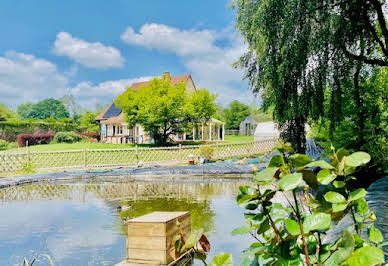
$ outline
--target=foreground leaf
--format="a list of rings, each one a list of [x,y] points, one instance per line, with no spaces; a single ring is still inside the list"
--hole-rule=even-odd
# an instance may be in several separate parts
[[[277,167],[269,167],[260,172],[256,173],[253,179],[253,181],[259,184],[260,185],[266,185],[272,183],[274,180],[274,176],[278,169]]]
[[[284,191],[287,191],[292,190],[299,186],[302,182],[303,175],[300,173],[292,173],[294,174],[290,174],[283,176],[279,182],[279,188]]]
[[[290,234],[294,236],[299,235],[300,235],[300,229],[299,225],[296,221],[289,218],[287,220],[286,218],[285,225],[287,230]]]
[[[230,233],[234,236],[235,235],[242,235],[247,233],[251,231],[253,229],[249,226],[244,226],[236,228]]]
[[[330,191],[324,195],[324,197],[327,202],[334,203],[346,203],[346,201],[345,197],[341,194],[336,192]]]
[[[371,159],[371,157],[368,153],[364,152],[355,152],[346,158],[345,164],[350,167],[356,167],[367,164]]]
[[[346,209],[347,205],[346,203],[334,203],[332,206],[333,213],[334,212],[338,212],[342,211]]]
[[[352,253],[354,250],[355,244],[355,240],[353,236],[350,232],[349,230],[344,230],[341,235],[341,237],[338,243],[338,250],[334,252],[326,262],[324,265],[327,266],[335,266],[339,265],[348,258],[349,258]]]
[[[336,176],[336,174],[332,171],[328,169],[322,169],[317,175],[317,179],[321,184],[326,185],[327,185],[334,180],[335,180]]]
[[[303,223],[303,227],[304,227],[306,233],[307,233],[311,231],[325,231],[329,229],[331,224],[331,218],[329,214],[323,213],[313,213],[313,214],[306,217]]]
[[[378,229],[372,224],[368,229],[368,236],[371,241],[377,244],[382,242],[384,239],[384,238],[380,230]]]
[[[349,194],[348,202],[349,200],[349,202],[357,200],[361,198],[364,198],[365,197],[367,193],[365,189],[361,188],[357,189],[353,191]]]
[[[181,251],[184,251],[191,248],[195,247],[198,242],[200,239],[203,233],[203,229],[202,229],[195,231],[191,232],[191,233],[185,244],[181,249]]]
[[[305,166],[307,164],[311,162],[312,162],[312,160],[308,155],[302,154],[294,154],[288,157],[288,159],[292,161],[293,164],[297,167]]]
[[[319,167],[323,169],[334,169],[334,167],[325,161],[323,160],[317,160],[319,161],[315,161],[310,163],[304,166],[307,167]]]
[[[379,248],[372,246],[368,246],[360,248],[354,251],[351,255],[344,263],[344,265],[355,266],[371,266],[385,262],[384,261],[384,252]]]
[[[212,261],[209,265],[212,266],[233,266],[233,262],[232,257],[229,253],[220,253],[214,257]]]

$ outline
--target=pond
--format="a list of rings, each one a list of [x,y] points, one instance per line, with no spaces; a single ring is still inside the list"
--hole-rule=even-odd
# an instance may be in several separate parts
[[[20,265],[24,258],[32,259],[36,254],[49,254],[56,265],[113,265],[125,259],[126,239],[123,219],[139,216],[154,211],[190,211],[193,229],[204,228],[212,246],[208,259],[221,251],[232,253],[235,260],[239,258],[243,249],[247,248],[252,240],[247,236],[231,236],[230,232],[235,228],[244,224],[243,210],[237,206],[235,199],[240,185],[244,185],[249,181],[242,179],[214,179],[180,182],[126,182],[106,179],[98,181],[69,181],[38,183],[0,189],[0,265]],[[128,204],[132,206],[128,211],[119,212],[116,208],[121,204]],[[33,265],[49,265],[48,261],[42,258]],[[199,262],[195,262],[196,265],[204,265]]]

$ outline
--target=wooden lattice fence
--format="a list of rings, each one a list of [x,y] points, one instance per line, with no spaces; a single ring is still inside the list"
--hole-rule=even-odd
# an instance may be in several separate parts
[[[0,153],[0,172],[7,172],[20,171],[28,167],[37,170],[69,169],[74,168],[89,168],[119,166],[143,165],[182,162],[188,161],[189,157],[199,158],[200,152],[200,145],[193,145],[187,146],[147,148],[140,148],[140,147],[121,149],[88,149],[67,151],[43,152],[33,151],[5,153]],[[272,150],[279,140],[276,139],[266,139],[261,141],[227,144],[223,143],[217,144],[210,144],[215,150],[214,159],[221,159],[239,156],[246,156],[268,152]]]

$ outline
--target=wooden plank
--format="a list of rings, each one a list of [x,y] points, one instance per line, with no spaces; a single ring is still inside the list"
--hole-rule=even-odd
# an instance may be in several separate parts
[[[129,223],[128,226],[127,231],[127,235],[130,236],[165,236],[166,234],[166,224],[162,223]]]
[[[131,249],[127,249],[127,260],[128,262],[137,261],[143,261],[152,263],[167,264],[174,260],[173,259],[166,250],[160,250],[140,249],[135,249],[129,248]]]

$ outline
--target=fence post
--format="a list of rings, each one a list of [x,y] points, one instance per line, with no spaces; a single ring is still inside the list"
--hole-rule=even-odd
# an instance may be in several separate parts
[[[87,166],[87,150],[85,147],[83,150],[84,167],[86,168]]]
[[[135,147],[136,153],[136,162],[138,165],[139,161],[138,151],[138,147],[137,143]]]

